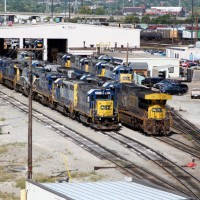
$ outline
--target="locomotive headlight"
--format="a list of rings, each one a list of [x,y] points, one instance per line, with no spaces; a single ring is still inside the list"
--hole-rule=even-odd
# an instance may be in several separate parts
[[[115,118],[112,118],[113,121]]]
[[[98,119],[101,121],[101,118]]]

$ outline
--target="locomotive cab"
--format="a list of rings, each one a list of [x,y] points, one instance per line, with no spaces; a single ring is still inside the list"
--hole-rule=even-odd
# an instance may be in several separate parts
[[[121,83],[131,83],[132,81],[132,69],[126,66],[118,66],[116,67],[115,67],[113,71],[113,76],[115,77],[113,77],[115,80],[120,82]]]
[[[111,75],[113,71],[114,67],[114,66],[108,63],[104,62],[100,62],[96,64],[97,77],[98,76],[111,78]]]
[[[65,67],[70,68],[71,66],[71,55],[64,55],[62,58],[64,62]]]

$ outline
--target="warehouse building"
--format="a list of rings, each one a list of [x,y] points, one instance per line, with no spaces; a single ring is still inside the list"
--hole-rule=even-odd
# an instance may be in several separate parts
[[[57,53],[63,52],[64,53],[68,52],[69,48],[79,48],[81,47],[87,50],[91,47],[96,47],[97,50],[103,48],[107,48],[107,49],[116,47],[127,46],[127,42],[131,48],[140,47],[140,30],[138,29],[102,26],[85,24],[60,23],[58,24],[44,24],[40,25],[34,24],[25,25],[8,27],[1,27],[0,48],[0,52],[1,56],[6,54],[6,51],[4,47],[4,40],[9,38],[14,39],[19,41],[19,48],[24,48],[25,46],[26,39],[31,39],[38,38],[42,40],[44,49],[42,53],[43,53],[43,60],[47,60],[52,61],[52,57]]]

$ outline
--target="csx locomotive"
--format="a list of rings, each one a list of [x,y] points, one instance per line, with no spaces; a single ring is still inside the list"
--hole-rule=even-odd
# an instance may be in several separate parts
[[[136,129],[142,130],[145,133],[149,135],[167,135],[171,132],[170,128],[172,125],[172,121],[170,111],[166,109],[166,101],[172,98],[172,96],[167,94],[154,92],[150,89],[146,88],[133,84],[123,84],[121,87],[120,92],[118,92],[118,104],[119,118],[121,122],[130,126]]]
[[[169,135],[172,122],[170,113],[166,108],[166,101],[171,99],[171,95],[161,93],[157,93],[151,90],[133,83],[121,83],[115,80],[109,81],[104,77],[91,75],[85,74],[90,78],[80,78],[83,80],[72,80],[64,73],[63,68],[59,68],[62,73],[50,71],[41,66],[33,66],[33,97],[42,103],[62,112],[72,118],[82,122],[100,130],[115,130],[119,128],[119,121],[132,127],[141,130],[147,134],[152,135]],[[29,71],[26,64],[6,59],[2,59],[0,62],[0,82],[14,89],[27,95],[28,93],[30,83],[28,79]],[[81,75],[79,71],[74,70],[74,73]]]
[[[52,92],[52,107],[59,110],[69,116],[93,127],[98,129],[105,130],[114,130],[119,128],[118,113],[117,108],[113,105],[117,105],[113,102],[115,101],[113,92],[111,89],[107,89],[102,87],[99,87],[93,84],[88,83],[81,81],[63,80],[59,80],[59,79],[54,82]]]
[[[67,54],[63,56],[63,60],[64,64],[63,65],[67,67],[65,68],[77,68],[86,72],[89,73],[93,74],[97,76],[104,77],[108,78],[113,79],[122,83],[130,83],[133,81],[132,76],[132,69],[129,67],[121,64],[121,65],[118,64],[116,65],[117,62],[109,62],[109,58],[108,60],[104,59],[97,59],[84,57],[84,58],[74,57],[73,55]],[[74,63],[71,62],[72,59]]]

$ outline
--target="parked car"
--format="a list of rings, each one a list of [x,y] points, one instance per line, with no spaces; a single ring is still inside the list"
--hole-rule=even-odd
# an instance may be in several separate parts
[[[191,92],[191,96],[192,100],[194,98],[200,98],[200,88],[193,88]]]
[[[187,93],[188,91],[188,86],[185,84],[179,83],[181,84],[176,84],[183,89],[184,93]]]
[[[185,93],[185,89],[184,89],[178,84],[170,84],[168,85],[167,85],[161,88],[160,89],[161,92],[173,95],[180,95]]]
[[[176,83],[180,83],[180,81],[179,80],[167,79],[163,79],[163,80],[153,85],[153,87],[159,89],[164,86],[166,86],[170,84]]]
[[[163,78],[161,77],[155,77],[151,78],[146,78],[141,81],[141,84],[149,87],[153,87],[153,85],[163,80]]]
[[[197,66],[199,64],[197,62],[193,61],[192,61],[188,63],[188,67]]]

